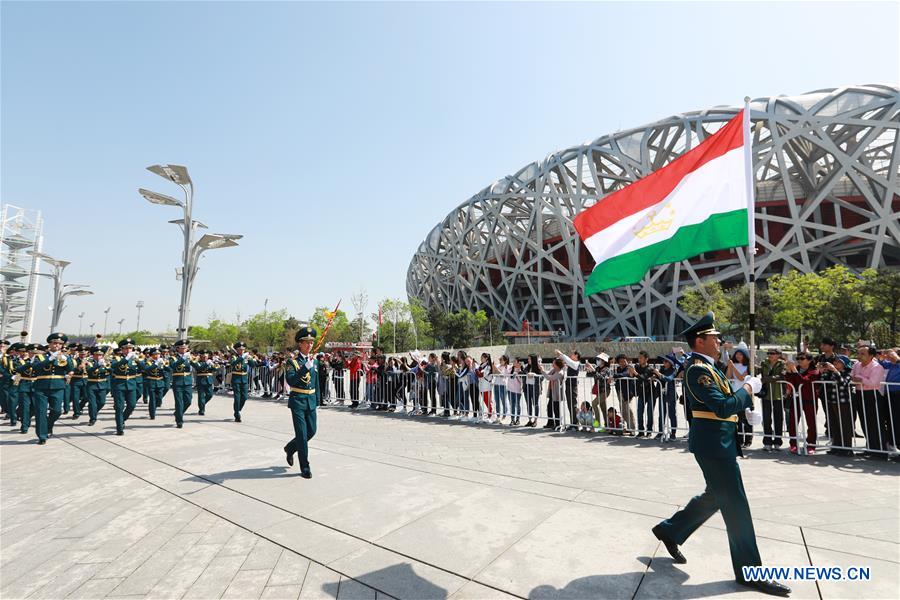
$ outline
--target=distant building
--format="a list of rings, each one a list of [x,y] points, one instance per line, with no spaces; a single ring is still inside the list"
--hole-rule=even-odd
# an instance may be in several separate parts
[[[739,108],[719,107],[669,117],[653,124],[612,134],[553,154],[495,182],[450,212],[426,237],[411,260],[407,276],[407,293],[428,308],[436,306],[446,311],[483,310],[499,319],[501,327],[514,331],[525,318],[543,331],[563,331],[569,340],[649,335],[672,339],[687,321],[676,302],[684,289],[702,282],[720,281],[727,287],[745,282],[747,257],[745,248],[706,253],[681,262],[653,268],[642,283],[584,297],[584,285],[595,264],[571,225],[573,217],[611,193],[665,165],[709,136],[735,115]],[[900,266],[900,159],[897,149],[900,89],[884,85],[864,85],[820,90],[793,97],[763,97],[750,102],[756,182],[757,280],[794,269],[810,273],[840,262],[855,269]]]
[[[0,210],[0,338],[4,339],[8,338],[18,341],[22,332],[28,332],[24,339],[29,339],[33,329],[34,317],[34,306],[38,286],[37,259],[28,252],[40,252],[42,244],[42,217],[40,211],[26,209],[5,203]]]

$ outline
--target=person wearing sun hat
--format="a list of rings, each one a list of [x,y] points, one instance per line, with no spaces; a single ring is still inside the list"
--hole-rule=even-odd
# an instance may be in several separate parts
[[[315,436],[317,428],[316,413],[319,392],[318,383],[318,363],[311,352],[318,333],[313,327],[303,327],[295,334],[295,340],[298,344],[298,354],[296,359],[290,359],[285,362],[285,377],[290,389],[288,405],[292,413],[292,419],[295,435],[284,448],[288,465],[293,467],[293,455],[298,452],[302,478],[312,478],[308,455],[308,442]]]
[[[72,358],[66,354],[63,348],[68,339],[63,333],[51,333],[47,338],[47,353],[36,364],[36,378],[34,388],[34,401],[36,424],[36,430],[39,445],[46,443],[46,439],[53,435],[53,426],[62,413],[62,407],[66,394],[68,380],[75,369],[75,364]]]

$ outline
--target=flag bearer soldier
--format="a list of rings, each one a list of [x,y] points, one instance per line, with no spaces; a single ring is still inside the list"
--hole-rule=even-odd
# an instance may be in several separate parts
[[[73,411],[72,419],[76,419],[81,416],[82,412],[87,401],[86,392],[86,375],[85,364],[87,359],[86,350],[83,346],[79,344],[73,349],[73,358],[76,368],[70,381],[71,398]]]
[[[164,361],[164,384],[163,391],[159,398],[158,408],[162,406],[163,399],[172,387],[173,379],[171,368],[169,368],[172,361],[172,357],[170,347],[166,344],[162,344],[160,347],[160,351],[161,357]]]
[[[20,433],[26,434],[30,426],[34,407],[34,387],[37,374],[35,365],[36,361],[36,352],[40,346],[34,344],[23,345],[24,349],[21,353],[21,361],[15,372],[19,376],[17,397],[18,405],[18,417],[20,421]]]
[[[762,565],[754,531],[752,519],[737,460],[736,429],[739,414],[747,414],[748,420],[757,421],[757,413],[751,413],[754,393],[758,393],[762,385],[759,378],[747,376],[742,387],[732,393],[728,378],[714,365],[719,354],[720,332],[715,329],[713,312],[709,313],[682,333],[692,350],[685,376],[685,391],[693,416],[690,427],[689,448],[704,475],[706,489],[702,494],[693,498],[684,508],[654,527],[652,532],[664,544],[676,563],[687,563],[678,546],[684,544],[691,534],[716,512],[721,510],[728,536],[733,569],[737,583],[768,594],[786,596],[790,594],[790,588],[773,580],[749,581],[744,578],[742,567]]]
[[[139,370],[136,360],[137,355],[134,351],[134,341],[129,338],[119,341],[119,355],[111,362],[112,380],[112,390],[115,410],[116,430],[116,435],[124,435],[124,427],[125,423],[132,413],[137,403],[137,391],[136,376]]]
[[[145,393],[145,401],[148,405],[149,414],[151,420],[155,419],[157,409],[160,403],[160,399],[165,386],[164,373],[167,368],[164,359],[161,358],[159,350],[154,347],[146,351],[147,358],[142,364],[142,370]]]
[[[61,416],[68,387],[68,381],[75,369],[75,364],[72,358],[65,353],[63,347],[68,337],[60,333],[51,333],[47,339],[47,353],[35,363],[36,379],[34,386],[34,404],[36,423],[36,430],[39,444],[45,444],[47,437],[52,436],[54,423]]]
[[[93,359],[88,360],[86,366],[87,377],[86,382],[86,390],[88,398],[89,426],[93,426],[96,422],[98,413],[105,404],[107,394],[109,390],[111,369],[106,359],[102,348],[94,346],[90,350]]]
[[[193,383],[192,374],[191,355],[189,351],[189,341],[182,339],[175,342],[175,356],[168,367],[172,375],[172,387],[175,403],[175,411],[176,427],[182,428],[184,415],[192,403],[192,391]]]
[[[199,360],[193,363],[195,374],[197,381],[198,405],[198,415],[205,415],[205,410],[207,403],[212,399],[215,376],[215,367],[210,361],[210,352],[204,351],[199,354]]]
[[[257,362],[251,358],[250,354],[246,350],[246,345],[239,341],[233,345],[235,356],[231,359],[230,364],[232,371],[232,388],[234,396],[234,403],[233,405],[235,422],[241,422],[241,411],[246,401],[249,390],[249,368],[258,366]]]
[[[4,413],[8,413],[8,396],[9,390],[12,385],[12,365],[8,352],[11,346],[9,340],[0,340],[0,412]]]
[[[296,359],[291,358],[285,361],[285,377],[290,388],[288,405],[291,411],[295,436],[284,448],[288,465],[293,466],[293,454],[299,453],[301,476],[308,479],[312,477],[308,456],[308,443],[316,434],[316,413],[318,401],[318,364],[311,352],[318,332],[312,327],[302,327],[295,336],[299,351]]]

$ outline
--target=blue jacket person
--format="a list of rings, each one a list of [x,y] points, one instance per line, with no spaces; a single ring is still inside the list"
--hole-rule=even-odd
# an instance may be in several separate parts
[[[676,563],[687,562],[678,546],[684,544],[691,534],[720,509],[726,526],[734,574],[737,583],[769,594],[787,596],[791,589],[775,581],[746,581],[741,567],[762,565],[756,541],[752,519],[738,464],[735,432],[739,414],[753,406],[753,394],[762,386],[757,378],[750,379],[737,391],[733,392],[725,375],[715,365],[715,357],[719,356],[719,334],[714,323],[714,314],[710,312],[682,333],[692,350],[684,377],[686,401],[690,406],[693,416],[690,427],[689,448],[704,475],[706,489],[702,494],[691,499],[685,507],[653,528],[654,535],[664,544]]]
[[[298,452],[301,471],[301,476],[308,479],[312,477],[308,456],[308,443],[316,434],[316,412],[318,401],[318,363],[311,351],[318,332],[312,327],[302,327],[295,336],[299,350],[297,358],[288,359],[285,364],[285,376],[290,389],[288,405],[291,411],[295,437],[284,448],[288,465],[293,466],[293,454]]]

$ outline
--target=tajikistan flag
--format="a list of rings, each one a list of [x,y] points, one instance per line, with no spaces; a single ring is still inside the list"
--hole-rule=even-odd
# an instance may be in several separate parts
[[[587,295],[639,282],[651,267],[683,260],[705,252],[734,247],[754,245],[752,163],[749,113],[746,107],[722,128],[699,145],[662,168],[620,190],[608,195],[575,217],[574,226],[597,264],[584,289]]]

